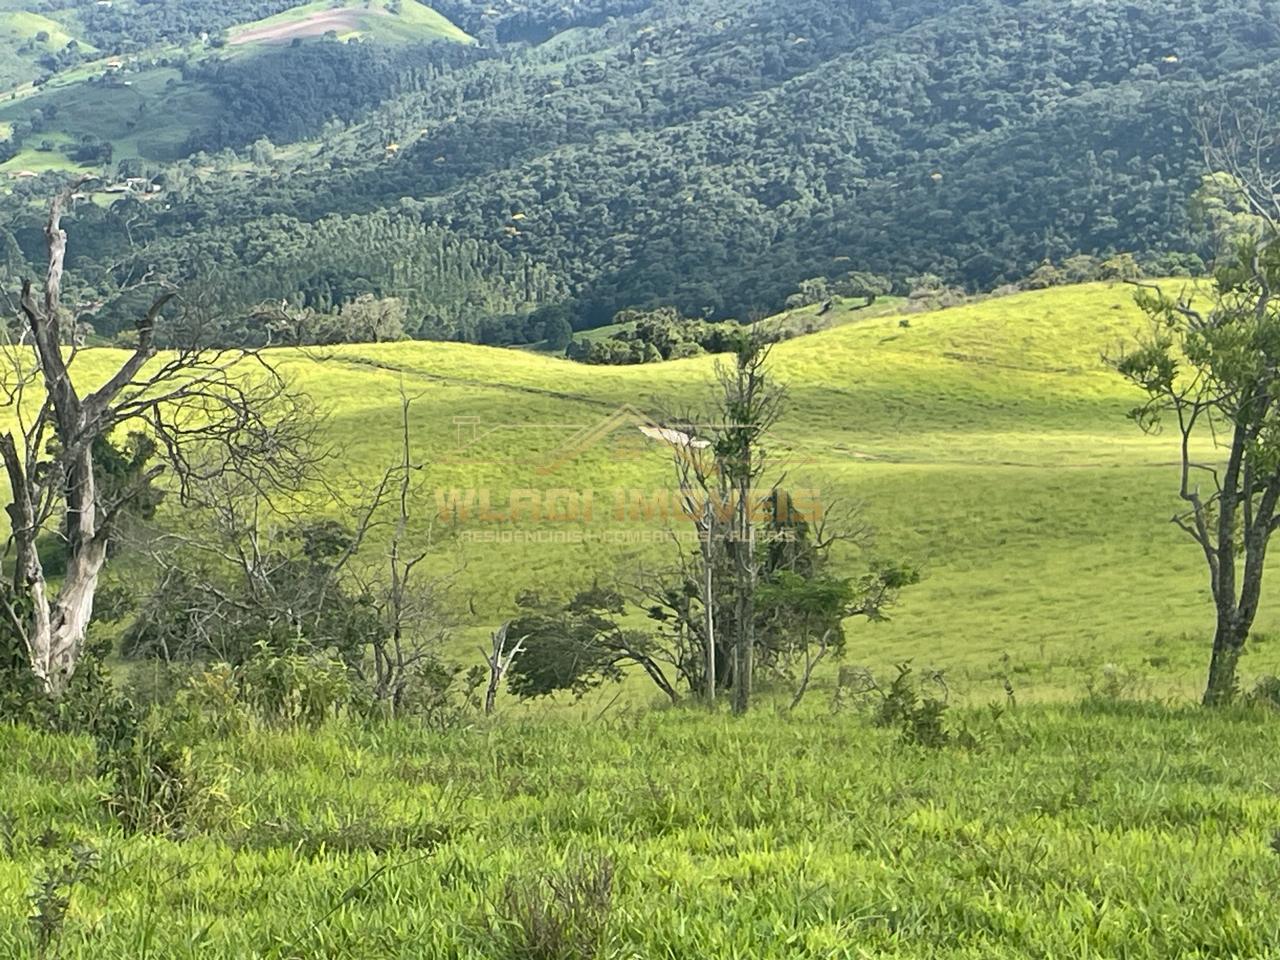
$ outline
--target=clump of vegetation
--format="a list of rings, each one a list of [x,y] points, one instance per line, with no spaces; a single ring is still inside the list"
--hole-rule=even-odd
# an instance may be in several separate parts
[[[1090,701],[1110,703],[1143,699],[1150,695],[1150,686],[1142,672],[1134,668],[1123,667],[1113,663],[1103,665],[1097,672],[1091,671],[1086,674],[1084,682],[1086,694]]]
[[[496,910],[498,917],[495,934],[506,947],[504,954],[515,960],[591,960],[601,954],[613,905],[615,867],[608,858],[584,859],[559,873],[541,875],[527,880],[508,879]]]
[[[36,878],[34,888],[28,898],[33,911],[28,918],[28,926],[34,942],[36,956],[40,958],[57,956],[74,892],[98,871],[100,864],[100,853],[92,844],[74,843],[53,863],[46,866]]]
[[[714,322],[684,317],[675,308],[663,307],[647,311],[627,310],[616,314],[612,321],[623,329],[609,336],[575,341],[568,346],[568,358],[594,365],[632,365],[682,359],[708,353],[728,352],[743,334],[742,325],[732,322]]]
[[[669,445],[679,491],[680,521],[691,526],[699,545],[695,551],[680,550],[675,568],[648,576],[628,595],[623,590],[595,585],[563,601],[527,591],[516,600],[522,612],[505,629],[522,639],[522,651],[505,672],[511,690],[524,699],[568,691],[580,697],[607,681],[622,681],[625,666],[639,667],[672,703],[680,701],[681,688],[710,702],[729,693],[737,713],[749,709],[755,673],[793,685],[792,709],[800,704],[819,666],[843,653],[846,622],[855,616],[881,623],[903,589],[919,582],[920,573],[909,565],[873,558],[860,578],[841,578],[832,571],[837,546],[870,544],[869,529],[855,516],[838,517],[813,499],[791,494],[772,478],[767,437],[783,413],[785,393],[768,368],[770,342],[754,333],[738,335],[734,363],[718,365],[712,407],[699,418],[686,417],[649,430]],[[653,626],[649,632],[631,626],[626,617],[631,607],[645,610]]]
[[[294,856],[310,859],[356,853],[369,853],[380,855],[409,852],[430,853],[452,839],[454,833],[448,826],[422,818],[415,821],[387,823],[376,818],[352,816],[336,823],[304,824],[292,819],[269,819],[256,822],[233,834],[228,842],[233,849],[270,850],[289,850]]]
[[[235,679],[239,700],[248,706],[256,716],[267,722],[288,726],[303,726],[315,729],[328,720],[336,718],[344,707],[351,703],[355,694],[355,687],[346,665],[331,654],[273,650],[268,644],[260,643],[257,652],[236,668]]]
[[[192,728],[184,718],[160,707],[125,716],[114,732],[98,737],[97,773],[108,785],[101,799],[104,806],[127,833],[154,833],[180,837],[223,822],[230,812],[230,801],[221,780],[194,759],[193,747],[204,732]]]
[[[897,665],[896,674],[888,686],[883,686],[869,669],[860,669],[849,672],[842,677],[840,694],[851,696],[869,706],[872,724],[896,730],[905,743],[931,748],[945,747],[953,741],[953,735],[946,725],[950,694],[942,671],[931,671],[921,677],[908,661]]]
[[[1257,679],[1254,686],[1247,696],[1250,704],[1262,706],[1274,710],[1280,710],[1280,677],[1273,675],[1266,675]]]

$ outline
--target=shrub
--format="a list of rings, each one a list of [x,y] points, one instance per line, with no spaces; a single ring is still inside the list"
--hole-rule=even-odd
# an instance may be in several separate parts
[[[92,736],[109,735],[120,723],[128,705],[115,688],[104,661],[110,650],[110,641],[90,637],[77,670],[60,698],[55,701],[46,694],[14,641],[7,634],[0,642],[5,649],[0,651],[0,722],[22,723],[33,727],[65,733],[83,733]]]
[[[1272,709],[1280,710],[1280,677],[1273,675],[1264,675],[1257,680],[1253,689],[1248,695],[1246,699],[1250,705],[1263,706]]]
[[[1144,271],[1131,253],[1122,253],[1114,256],[1101,263],[1098,269],[1100,280],[1123,281],[1139,279],[1144,276]]]
[[[478,707],[477,690],[488,678],[484,669],[476,667],[464,672],[461,668],[443,662],[433,657],[425,657],[407,669],[397,711],[402,715],[416,718],[429,728],[442,732],[456,728],[465,723]]]
[[[153,707],[121,724],[112,736],[98,739],[97,773],[109,783],[101,802],[128,833],[157,833],[179,836],[221,820],[228,807],[228,799],[220,784],[201,770],[193,760],[194,725],[176,711]]]
[[[236,684],[240,700],[265,722],[286,726],[299,725],[318,727],[352,703],[356,690],[346,664],[328,653],[277,652],[264,642],[258,644],[256,653],[235,669]]]
[[[200,720],[208,732],[217,736],[229,736],[243,733],[250,725],[251,715],[248,707],[241,699],[237,684],[236,671],[231,665],[223,663],[214,665],[189,679],[185,687],[177,696],[179,706]]]
[[[1149,692],[1148,685],[1142,673],[1132,668],[1125,668],[1111,663],[1103,665],[1098,673],[1088,672],[1084,680],[1087,699],[1097,702],[1116,702],[1141,699]]]
[[[1068,279],[1061,269],[1054,265],[1051,261],[1045,260],[1029,275],[1020,283],[1023,290],[1040,290],[1064,284]]]
[[[27,897],[34,912],[26,918],[35,943],[37,957],[56,956],[74,889],[92,876],[99,864],[99,856],[96,849],[86,844],[72,844],[66,856],[44,869],[36,878],[33,890]]]
[[[936,748],[949,744],[953,737],[944,724],[949,707],[947,686],[942,671],[933,671],[924,677],[923,682],[933,688],[933,692],[922,693],[922,682],[908,661],[897,665],[897,675],[887,688],[882,687],[871,672],[865,669],[841,670],[835,703],[840,706],[849,690],[861,702],[871,701],[871,720],[875,726],[897,729],[905,742],[921,746]]]
[[[917,678],[909,662],[897,666],[898,674],[884,694],[873,715],[873,722],[878,726],[898,728],[906,742],[927,747],[944,747],[950,740],[950,735],[943,724],[949,707],[941,673],[935,673],[928,679],[944,691],[942,696],[922,695]]]

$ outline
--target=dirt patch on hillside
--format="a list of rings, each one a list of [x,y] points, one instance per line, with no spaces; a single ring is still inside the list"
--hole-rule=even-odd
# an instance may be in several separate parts
[[[255,28],[237,35],[229,41],[229,45],[241,45],[249,43],[280,43],[289,42],[296,38],[319,37],[332,30],[340,34],[359,28],[363,16],[382,11],[367,10],[339,9],[318,12],[305,19]]]

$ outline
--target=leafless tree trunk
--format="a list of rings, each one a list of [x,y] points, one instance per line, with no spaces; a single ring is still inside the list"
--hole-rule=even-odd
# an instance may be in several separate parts
[[[722,486],[717,485],[717,474],[711,441],[699,437],[699,427],[690,420],[679,429],[668,428],[658,432],[671,444],[684,513],[692,520],[698,537],[702,567],[700,585],[703,610],[704,670],[704,695],[708,704],[714,705],[719,681],[717,657],[715,619],[715,564],[717,540],[720,530],[717,501],[725,501]]]
[[[401,388],[401,419],[402,437],[401,460],[397,468],[398,496],[397,500],[398,512],[388,557],[389,579],[386,604],[387,638],[376,640],[373,645],[377,696],[388,700],[399,710],[409,672],[422,657],[421,650],[411,650],[406,641],[406,629],[413,612],[409,594],[411,581],[417,569],[430,554],[429,548],[410,555],[405,552],[410,518],[410,500],[412,477],[416,467],[412,459],[412,440],[410,420],[411,399]]]
[[[523,651],[524,638],[519,638],[508,649],[510,624],[508,621],[493,633],[492,652],[481,651],[489,667],[489,681],[487,686],[484,711],[487,716],[492,716],[496,708],[496,698],[503,679],[514,661]]]
[[[702,549],[704,567],[703,594],[705,642],[705,696],[708,704],[714,706],[716,700],[717,662],[714,616],[714,586],[713,577],[714,547],[713,536],[714,528],[710,520],[711,507],[708,503],[708,521],[706,525],[705,544]]]
[[[244,458],[279,449],[286,437],[269,420],[271,403],[283,395],[283,383],[269,366],[261,362],[250,379],[245,351],[207,351],[195,346],[159,358],[154,344],[156,324],[175,295],[160,295],[137,323],[138,346],[108,380],[93,393],[81,394],[69,372],[79,350],[64,343],[62,294],[67,238],[61,223],[83,180],[52,201],[45,229],[48,258],[43,294],[38,296],[31,281],[24,282],[19,305],[29,334],[6,349],[6,367],[0,387],[16,425],[0,436],[0,452],[12,496],[8,512],[15,575],[3,600],[3,617],[26,651],[31,670],[49,695],[60,696],[77,667],[107,552],[113,520],[163,468],[157,466],[110,502],[96,484],[93,445],[124,424],[147,430],[165,453],[183,488],[209,466],[197,452],[215,445],[236,455],[215,469],[236,469]],[[66,539],[67,567],[58,587],[50,584],[41,561],[37,540],[57,519],[56,530]]]
[[[809,687],[814,673],[818,666],[825,660],[831,649],[831,630],[824,632],[815,655],[806,642],[804,653],[805,659],[805,666],[800,682],[789,706],[789,710],[795,710],[803,699]]]

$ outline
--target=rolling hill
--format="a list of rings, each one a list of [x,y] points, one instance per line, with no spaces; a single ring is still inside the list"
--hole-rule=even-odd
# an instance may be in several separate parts
[[[694,705],[656,710],[640,679],[632,702],[610,687],[575,708],[500,700],[498,716],[370,718],[351,709],[309,725],[235,712],[222,665],[186,685],[178,712],[149,715],[148,736],[185,737],[185,776],[207,773],[209,800],[182,805],[181,829],[124,827],[105,799],[122,795],[92,736],[0,723],[1,937],[15,957],[42,957],[32,890],[60,897],[56,943],[65,956],[577,958],[611,956],[789,960],[867,956],[925,960],[1025,960],[1029,957],[1269,957],[1275,938],[1275,759],[1280,737],[1272,706],[1208,709],[1153,700],[1124,671],[1132,667],[1157,693],[1182,693],[1202,675],[1207,606],[1191,549],[1165,525],[1173,479],[1165,443],[1133,435],[1123,418],[1131,399],[1098,358],[1140,323],[1127,287],[1097,285],[1017,296],[933,314],[852,323],[778,347],[775,363],[794,393],[777,449],[808,450],[809,483],[867,501],[885,545],[925,559],[929,580],[909,592],[894,624],[855,628],[852,662],[944,664],[954,697],[977,702],[944,715],[946,743],[914,739],[822,689],[791,713],[762,696],[747,717]],[[425,484],[572,488],[663,482],[662,456],[633,445],[636,421],[612,416],[694,400],[713,360],[593,370],[530,354],[459,345],[403,344],[278,355],[331,414],[330,437],[352,484],[365,486],[395,454],[401,388],[412,396]],[[618,549],[470,544],[462,586],[479,600],[483,630],[522,585],[566,589],[612,573]],[[161,666],[138,664],[130,691],[166,690]],[[1273,634],[1247,660],[1250,674],[1277,666]],[[81,354],[91,372],[104,373],[118,355],[103,349]],[[84,879],[61,880],[69,863],[90,865]],[[1088,677],[1110,677],[1082,698]],[[456,652],[475,664],[475,642]]]
[[[438,39],[464,43],[473,42],[472,38],[442,15],[415,0],[381,0],[375,3],[349,1],[337,4],[324,0],[315,0],[271,17],[237,26],[228,32],[227,46],[236,47],[269,44],[289,43],[294,40],[318,37],[332,31],[340,41],[354,38],[392,41],[415,42]]]
[[[66,168],[67,149],[115,175],[144,176],[164,188],[163,198],[107,204],[68,265],[107,305],[100,317],[106,335],[128,322],[101,276],[126,247],[179,284],[215,277],[229,313],[294,295],[325,308],[365,292],[405,299],[415,330],[440,338],[505,345],[540,307],[567,308],[577,330],[609,325],[620,309],[671,305],[692,316],[739,319],[778,311],[805,280],[859,271],[887,275],[901,294],[930,274],[974,292],[1019,281],[1043,262],[1132,252],[1152,275],[1202,269],[1213,240],[1189,210],[1204,171],[1195,118],[1202,106],[1268,96],[1276,88],[1280,14],[1275,0],[1136,0],[1123,4],[996,0],[841,3],[834,0],[593,0],[578,4],[441,2],[437,16],[420,5],[287,7],[287,0],[184,5],[162,0],[140,18],[82,13],[88,41],[126,62],[121,75],[86,95],[85,64],[57,72],[40,94],[5,104],[0,118],[18,132],[8,172]],[[378,250],[378,262],[353,273],[345,250],[362,246],[387,218],[414,221],[507,258],[500,280],[523,296],[446,304],[407,270],[397,250]],[[302,252],[306,270],[273,270],[244,253],[293,243],[320,222],[340,220],[350,242]],[[48,194],[62,179],[13,183],[16,203]],[[14,243],[34,260],[39,257],[39,233],[18,228]],[[366,42],[292,41],[322,28],[338,38],[359,32]],[[168,61],[132,75],[133,59],[166,49]],[[403,30],[415,39],[474,37],[477,42],[404,43]],[[148,36],[140,51],[128,50],[131,32]],[[25,130],[38,105],[42,130]]]
[[[21,148],[0,164],[0,175],[85,170],[111,175],[122,163],[133,164],[132,173],[179,160],[196,151],[191,141],[224,123],[233,106],[221,95],[216,77],[232,74],[252,76],[286,61],[313,56],[290,48],[294,42],[332,40],[344,43],[359,41],[378,48],[401,48],[440,41],[470,45],[474,40],[438,12],[414,0],[336,4],[320,0],[259,19],[238,23],[216,35],[177,36],[119,53],[103,53],[87,43],[79,45],[80,60],[32,84],[29,76],[13,76],[8,102],[0,102],[0,124],[12,139],[20,131]],[[62,49],[71,38],[56,21],[25,12],[0,12],[0,55],[28,49]],[[379,103],[381,78],[357,72],[351,82],[368,84],[369,106]],[[76,157],[73,151],[87,143],[109,145],[109,152]],[[208,63],[219,64],[216,75]]]
[[[93,56],[98,51],[73,24],[54,19],[30,8],[34,5],[8,0],[0,4],[0,90],[6,90],[26,84],[47,71],[48,58],[55,58],[70,45],[86,56]]]
[[[859,503],[878,531],[876,551],[920,563],[927,579],[907,592],[891,623],[853,627],[848,660],[882,666],[905,659],[949,668],[958,688],[975,695],[996,694],[1006,675],[1023,696],[1069,696],[1107,664],[1136,671],[1161,690],[1193,692],[1202,680],[1211,612],[1198,554],[1167,521],[1176,508],[1174,457],[1168,439],[1145,437],[1125,418],[1135,398],[1101,361],[1144,323],[1127,285],[1094,284],[1012,296],[933,313],[862,320],[778,345],[774,353],[775,374],[789,385],[789,410],[771,443],[790,487],[817,490],[824,502]],[[439,550],[438,571],[461,564],[456,604],[475,603],[478,634],[510,615],[518,591],[569,592],[598,578],[625,581],[673,557],[661,515],[632,508],[621,522],[613,514],[616,490],[655,492],[672,486],[665,455],[636,430],[637,418],[700,403],[716,362],[708,357],[640,367],[586,367],[540,355],[457,344],[398,344],[342,347],[278,357],[329,415],[328,434],[339,457],[334,473],[364,491],[397,456],[400,390],[412,395],[415,454],[425,465],[415,501],[415,527],[423,535],[441,503],[463,503],[453,491],[487,491],[496,513],[505,512],[512,491],[594,491],[598,507],[591,522],[534,522],[526,510],[512,520],[483,521],[478,506],[458,524],[463,543]],[[1280,667],[1280,648],[1268,633],[1280,626],[1280,610],[1262,618],[1247,670],[1260,673]],[[89,350],[85,362],[107,364],[115,354]]]

